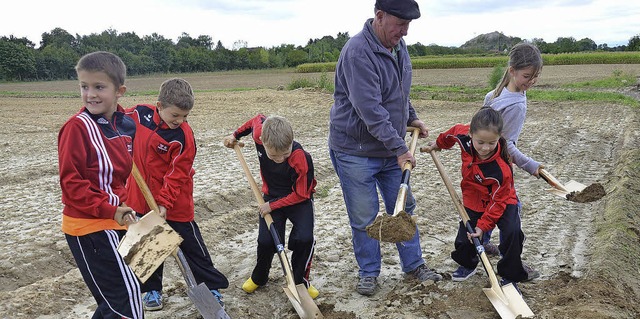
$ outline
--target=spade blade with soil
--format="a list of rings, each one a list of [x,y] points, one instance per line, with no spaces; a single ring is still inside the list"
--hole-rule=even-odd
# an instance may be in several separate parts
[[[412,166],[408,161],[403,167],[402,179],[395,205],[393,216],[384,212],[378,215],[372,224],[366,226],[366,230],[369,237],[376,239],[380,241],[395,243],[410,240],[415,236],[416,230],[416,224],[415,217],[408,214],[405,210],[406,199],[409,188],[410,173]],[[414,155],[420,129],[413,127],[408,127],[407,131],[411,133],[410,153]]]
[[[606,195],[604,188],[600,183],[595,183],[588,186],[573,180],[572,180],[565,184],[560,183],[554,176],[544,169],[540,169],[539,176],[554,188],[546,190],[558,196],[574,202],[583,203],[597,201]]]
[[[169,226],[163,218],[159,214],[152,210],[146,214],[136,222],[129,223],[127,232],[119,244],[118,251],[142,283],[144,283],[165,260],[178,247],[182,240],[179,234]]]

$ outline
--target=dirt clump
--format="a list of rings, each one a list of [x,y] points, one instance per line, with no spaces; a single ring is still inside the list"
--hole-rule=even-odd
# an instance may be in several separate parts
[[[598,183],[593,183],[585,188],[584,190],[580,191],[575,191],[567,194],[566,198],[571,201],[580,203],[584,203],[596,201],[600,199],[606,195],[606,192],[602,184]]]
[[[378,215],[372,224],[368,225],[366,228],[367,233],[370,237],[381,241],[394,243],[411,240],[415,234],[416,226],[416,222],[409,214],[404,211],[401,211],[395,216],[384,213]]]

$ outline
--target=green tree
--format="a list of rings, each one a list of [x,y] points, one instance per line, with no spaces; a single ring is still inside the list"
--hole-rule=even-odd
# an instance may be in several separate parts
[[[46,32],[42,34],[42,40],[40,44],[40,49],[44,48],[51,45],[55,45],[59,47],[76,47],[77,43],[76,38],[65,30],[60,27],[55,28],[49,33]]]
[[[627,51],[640,51],[640,34],[631,38],[628,43],[627,47]]]
[[[36,61],[38,77],[40,79],[48,80],[61,79],[72,79],[76,77],[75,68],[77,61],[80,57],[78,53],[69,46],[63,47],[59,47],[55,45],[49,45],[40,50],[36,57]]]
[[[557,51],[552,53],[563,53],[576,52],[576,46],[575,44],[576,42],[575,38],[571,37],[559,37],[555,43],[556,45]]]
[[[285,64],[290,67],[294,67],[304,63],[307,63],[309,61],[308,56],[306,52],[300,49],[296,49],[287,53],[286,59],[285,60]]]
[[[144,37],[143,40],[145,46],[142,53],[151,57],[154,62],[153,72],[168,72],[173,71],[176,51],[173,42],[156,33]]]
[[[214,65],[214,70],[230,70],[231,60],[231,51],[227,49],[222,45],[221,41],[218,41],[216,47],[211,54]]]
[[[118,35],[118,41],[117,39],[118,48],[122,49],[137,55],[141,53],[144,47],[144,42],[136,33],[132,32],[126,32]]]
[[[176,52],[176,67],[179,72],[193,72],[212,71],[214,68],[214,64],[212,60],[208,50],[200,47],[189,47],[185,48],[179,49]]]
[[[14,41],[8,38],[4,37],[0,40],[0,78],[6,80],[24,80],[36,78],[36,69],[35,52],[33,48],[30,48],[19,41]]]
[[[598,46],[597,45],[594,41],[588,38],[585,38],[580,40],[575,43],[575,48],[576,52],[592,51],[596,50]]]

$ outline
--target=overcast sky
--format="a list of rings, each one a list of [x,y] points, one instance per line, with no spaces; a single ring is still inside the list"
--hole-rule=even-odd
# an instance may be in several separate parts
[[[201,35],[211,36],[214,42],[221,41],[225,47],[232,48],[235,41],[245,41],[249,47],[261,46],[269,48],[283,44],[305,45],[309,40],[329,35],[335,37],[340,32],[348,32],[351,37],[361,30],[366,19],[372,17],[375,0],[117,0],[95,1],[63,0],[44,1],[38,0],[11,0],[3,4],[3,16],[0,20],[0,36],[26,37],[39,46],[42,33],[60,27],[75,36],[99,33],[110,28],[122,33],[134,32],[141,37],[155,33],[175,41],[184,32],[195,38]],[[560,37],[589,38],[599,44],[607,43],[610,47],[628,44],[629,39],[640,34],[640,4],[635,0],[511,0],[419,0],[422,17],[411,22],[408,36],[404,37],[408,44],[422,43],[457,47],[478,35],[498,31],[505,35],[525,39],[541,38],[548,43],[555,42]]]

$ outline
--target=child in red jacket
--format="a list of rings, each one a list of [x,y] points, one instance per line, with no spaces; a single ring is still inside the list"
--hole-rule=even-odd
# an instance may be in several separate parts
[[[311,297],[316,298],[319,294],[318,290],[310,284],[309,277],[315,244],[313,232],[314,226],[314,216],[313,195],[317,183],[315,178],[312,158],[294,138],[293,130],[289,122],[284,117],[258,114],[238,128],[234,133],[224,138],[223,142],[226,147],[232,148],[242,136],[251,135],[255,144],[260,166],[260,174],[262,178],[262,191],[265,203],[258,208],[261,216],[270,213],[279,237],[284,241],[285,229],[287,218],[293,225],[289,238],[288,247],[292,252],[291,263],[295,284],[305,284]],[[260,218],[259,223],[257,262],[250,278],[246,280],[242,287],[245,292],[252,293],[259,287],[267,283],[272,262],[276,250],[273,239],[264,218]]]
[[[145,180],[159,207],[159,214],[165,218],[167,222],[184,239],[180,246],[198,284],[204,282],[223,306],[222,297],[218,289],[227,288],[229,283],[226,277],[214,267],[198,226],[194,220],[193,177],[195,173],[193,167],[196,151],[193,131],[186,120],[194,104],[194,95],[190,84],[183,79],[173,78],[161,84],[157,105],[142,104],[126,110],[126,114],[136,122],[136,136],[134,146],[134,161]],[[161,265],[142,287],[142,291],[147,293],[144,298],[145,310],[162,310],[162,282],[163,266]],[[151,210],[132,175],[128,182],[129,205],[136,211],[143,214]]]
[[[118,56],[107,52],[93,52],[82,57],[76,66],[83,106],[81,110],[70,118],[60,129],[58,137],[59,174],[63,205],[62,228],[71,251],[82,276],[98,305],[92,318],[143,318],[143,314],[139,283],[133,272],[117,251],[117,245],[126,232],[124,220],[127,214],[133,214],[132,209],[126,206],[127,196],[125,185],[132,167],[131,151],[136,127],[132,120],[124,114],[123,108],[117,103],[127,90],[124,84],[127,68]]]
[[[498,274],[502,277],[501,281],[502,285],[524,281],[528,276],[522,264],[521,255],[525,236],[521,229],[519,206],[514,186],[513,175],[505,139],[501,137],[503,122],[500,113],[490,108],[482,108],[473,117],[469,125],[458,124],[438,136],[436,143],[430,143],[429,148],[435,150],[448,149],[457,144],[461,147],[462,164],[461,168],[462,176],[461,186],[463,203],[475,232],[469,235],[465,226],[461,221],[451,257],[460,265],[452,275],[452,281],[463,281],[475,274],[479,260],[474,244],[469,240],[472,236],[482,240],[483,233],[493,230],[497,226],[500,230],[502,240],[498,248],[502,256],[497,265]]]

